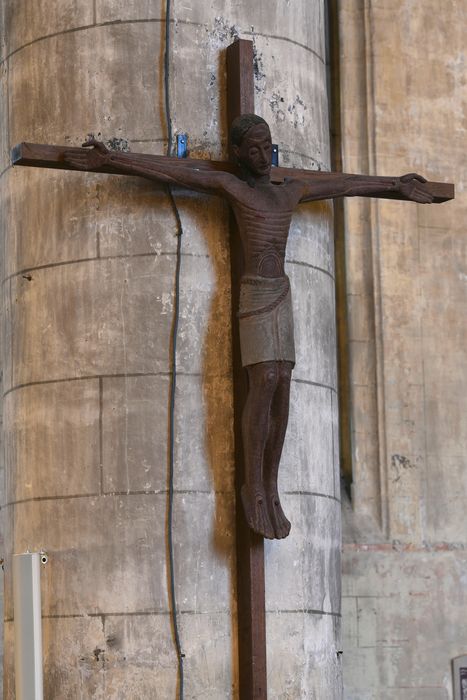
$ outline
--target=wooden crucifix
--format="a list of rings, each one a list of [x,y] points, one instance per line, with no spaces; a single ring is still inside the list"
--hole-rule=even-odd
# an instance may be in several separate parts
[[[230,127],[231,163],[108,151],[102,143],[91,140],[79,148],[22,143],[13,149],[12,164],[141,176],[159,182],[177,185],[225,197],[231,207],[231,250],[236,479],[237,504],[243,503],[243,512],[237,506],[237,559],[240,697],[244,700],[267,698],[263,538],[284,538],[289,534],[290,524],[282,510],[277,485],[278,470],[288,417],[290,380],[295,360],[289,279],[284,272],[285,251],[293,210],[299,203],[346,196],[380,197],[427,203],[446,201],[454,197],[454,185],[430,182],[415,173],[399,177],[374,177],[271,167],[271,134],[266,122],[254,114],[253,46],[251,41],[237,40],[227,50],[228,84],[228,116]]]

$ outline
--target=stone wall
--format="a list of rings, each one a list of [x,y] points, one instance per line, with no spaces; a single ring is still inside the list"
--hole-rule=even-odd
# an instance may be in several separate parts
[[[413,3],[408,0],[356,1],[341,2],[341,60],[344,170],[391,175],[417,171],[432,179],[456,183],[456,201],[439,205],[422,206],[408,203],[351,201],[346,204],[347,263],[352,405],[353,501],[345,508],[343,585],[344,639],[344,683],[348,700],[407,700],[452,698],[451,659],[466,652],[464,613],[467,604],[465,507],[467,494],[466,374],[464,357],[467,338],[466,258],[465,131],[466,96],[465,83],[466,12],[464,3]]]
[[[163,100],[164,5],[161,1],[86,0],[82,2],[3,0],[1,159],[1,195],[4,244],[3,275],[5,425],[7,541],[5,651],[5,698],[14,698],[11,554],[44,547],[51,557],[43,572],[45,692],[47,699],[175,697],[176,661],[168,615],[166,541],[169,351],[173,304],[176,224],[164,190],[139,179],[9,167],[9,148],[19,141],[79,145],[88,133],[137,152],[166,152]],[[175,509],[174,529],[177,600],[186,676],[186,697],[237,698],[232,417],[230,366],[230,308],[227,209],[220,200],[179,191],[176,195],[184,228],[176,420]],[[293,384],[290,426],[283,462],[281,488],[294,526],[289,540],[266,545],[268,654],[270,697],[339,698],[339,520],[333,266],[330,205],[305,205],[295,216],[286,265],[292,281],[296,317],[298,360]],[[192,156],[226,158],[225,47],[237,36],[254,40],[256,110],[269,121],[284,165],[329,167],[323,1],[203,2],[175,2],[171,62],[172,109],[175,129],[188,132]]]

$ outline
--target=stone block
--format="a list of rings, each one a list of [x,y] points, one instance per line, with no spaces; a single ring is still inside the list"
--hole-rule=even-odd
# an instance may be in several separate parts
[[[400,289],[398,293],[393,294],[389,293],[384,296],[382,322],[384,328],[384,332],[389,333],[393,330],[401,333],[413,343],[420,339],[422,332],[422,321],[420,317],[413,314],[415,303],[412,303],[413,288],[411,284],[407,284]]]
[[[338,635],[339,620],[331,616],[321,616],[298,611],[294,613],[268,613],[267,618],[267,632],[269,641],[268,658],[268,692],[272,698],[280,698],[286,700],[307,700],[311,698],[322,698],[328,700],[340,700],[342,696],[340,684],[341,674],[340,662],[335,644],[335,640]]]
[[[389,689],[379,690],[377,691],[381,700],[393,700],[395,691],[397,694],[398,700],[419,700],[422,696],[424,700],[444,700],[448,697],[447,692],[447,688],[450,687],[450,672],[446,672],[443,678],[443,686],[431,687],[424,685],[409,687],[394,686]]]
[[[8,176],[10,171],[8,168],[0,177],[0,225],[2,233],[2,247],[4,251],[6,249],[8,232],[10,226],[9,219],[11,193],[10,193],[8,185]],[[9,284],[5,279],[5,266],[6,264],[5,255],[2,254],[0,262],[0,278],[4,287],[8,290]]]
[[[342,623],[343,643],[343,647],[346,653],[348,649],[358,646],[358,630],[357,607],[357,598],[344,596],[342,599]],[[345,668],[345,658],[344,660],[344,670]]]
[[[334,250],[333,239],[330,228],[332,205],[329,201],[302,204],[296,209],[293,218],[287,245],[287,262],[295,261],[317,267],[326,271],[332,276],[334,275]]]
[[[5,399],[4,442],[7,462],[10,466],[7,496],[8,502],[36,498],[98,494],[100,487],[99,447],[99,380],[80,381],[24,387],[8,394]]]
[[[10,164],[8,124],[8,64],[6,62],[0,64],[0,176]],[[1,22],[1,14],[0,16],[0,24]]]
[[[105,655],[105,639],[102,619],[98,617],[85,617],[59,619],[43,618],[44,672],[44,696],[53,700],[71,700],[77,697],[90,697],[102,700],[107,697],[104,679]]]
[[[381,495],[379,483],[379,452],[378,437],[376,432],[370,432],[371,425],[368,425],[368,432],[353,432],[352,437],[353,492],[354,506],[356,510],[364,506],[365,502],[369,501],[373,504],[373,499],[377,499],[379,504],[381,500]]]
[[[25,141],[71,145],[80,145],[90,131],[104,139],[122,138],[132,141],[165,138],[165,126],[161,121],[158,100],[151,96],[158,95],[163,74],[157,70],[157,57],[161,56],[161,35],[152,24],[129,24],[113,24],[55,36],[28,46],[10,59],[10,140],[12,144]],[[138,119],[133,118],[138,104]],[[47,71],[41,70],[44,65],[49,66]]]
[[[172,303],[173,273],[173,259],[166,256],[144,258],[100,260],[36,270],[31,280],[16,276],[11,282],[13,305],[12,325],[13,331],[13,384],[68,378],[114,374],[167,372]]]
[[[148,616],[135,615],[118,617],[109,616],[105,617],[105,686],[107,697],[122,699],[130,697],[135,700],[145,700],[149,697],[172,697],[176,692],[176,676],[177,662],[168,615]],[[189,697],[201,696],[215,700],[222,697],[232,697],[231,620],[229,612],[209,615],[182,614],[178,618],[179,629],[184,658],[185,693]]]
[[[397,394],[404,393],[404,399],[409,396],[412,400],[426,379],[426,365],[420,361],[422,354],[426,359],[426,351],[424,345],[424,338],[412,337],[403,333],[399,333],[397,329],[391,329],[391,342],[385,346],[385,361],[387,361],[387,382],[392,388],[391,392],[392,402],[397,401]],[[413,308],[413,314],[417,315],[417,309]]]
[[[38,551],[43,547],[49,554],[49,564],[43,569],[42,586],[43,594],[42,605],[43,615],[85,615],[89,614],[167,612],[166,525],[167,494],[143,495],[111,496],[35,501],[16,505],[14,511],[14,552]],[[180,610],[201,612],[226,611],[230,604],[234,522],[232,498],[228,496],[192,493],[174,495],[174,551],[177,600]],[[8,561],[6,581],[6,616],[12,617],[11,567]]]
[[[285,54],[290,49],[290,45],[301,45],[315,54],[321,61],[325,60],[323,37],[320,30],[323,10],[321,2],[304,4],[300,12],[291,11],[289,6],[275,0],[265,7],[258,3],[253,5],[246,0],[235,1],[215,0],[209,3],[188,3],[175,8],[172,17],[176,20],[174,36],[174,50],[178,49],[180,27],[201,25],[206,33],[206,39],[219,49],[226,47],[239,35],[243,38],[267,37],[279,44],[278,52]],[[139,0],[128,2],[121,0],[97,0],[97,21],[164,20],[160,5],[149,0]],[[277,30],[280,26],[280,37]]]
[[[426,500],[424,504],[426,516],[426,536],[429,541],[444,541],[458,543],[465,543],[465,505],[467,496],[466,460],[464,455],[428,454],[426,461]]]
[[[164,491],[167,485],[168,423],[168,400],[169,376],[144,376],[142,377],[121,377],[104,379],[102,397],[103,461],[103,485],[105,493],[140,491]]]
[[[310,495],[292,495],[286,494],[281,499],[284,509],[292,524],[291,532],[286,541],[269,541],[265,542],[266,570],[266,608],[270,611],[289,611],[309,610],[340,613],[340,586],[339,582],[340,560],[340,525],[338,515],[341,505],[334,499]]]
[[[389,453],[399,455],[410,454],[417,457],[416,463],[423,460],[426,447],[425,426],[424,386],[417,384],[405,384],[406,376],[397,371],[397,366],[393,372],[389,370],[387,374],[386,405],[386,414],[387,448]],[[404,395],[401,395],[400,386],[404,385]],[[393,358],[389,352],[389,361]]]
[[[290,264],[287,269],[291,281],[294,315],[296,351],[296,364],[294,372],[294,379],[315,382],[326,386],[336,388],[335,325],[335,310],[334,283],[332,279],[321,271],[295,264]]]
[[[292,381],[291,392],[289,421],[280,468],[280,489],[287,492],[314,492],[334,497],[333,427],[332,420],[331,389],[324,388]],[[302,420],[306,415],[306,423]]]
[[[142,178],[104,177],[97,184],[99,207],[97,222],[100,244],[100,252],[102,256],[174,253],[177,245],[177,229],[175,216],[165,188]],[[182,252],[187,255],[211,258],[218,274],[229,274],[228,210],[220,198],[207,196],[177,188],[173,189],[183,228]],[[153,149],[146,148],[146,143],[131,148],[135,152],[143,151],[151,153]]]
[[[353,426],[356,432],[360,433],[371,434],[374,427],[374,418],[377,408],[376,404],[375,387],[366,385],[352,385]]]
[[[33,276],[32,269],[41,266],[92,258],[97,257],[96,222],[98,205],[96,196],[97,176],[88,174],[85,179],[81,173],[67,172],[34,168],[25,168],[15,167],[4,175],[6,204],[9,222],[5,230],[5,254],[6,275],[12,275],[24,270]],[[44,201],[48,203],[47,207],[42,206]]]
[[[233,398],[232,379],[228,376],[205,375],[201,377],[179,376],[178,383],[176,434],[176,468],[175,485],[179,490],[188,489],[213,490],[224,493],[232,493],[234,489],[234,477],[235,471],[233,433]]]
[[[350,372],[351,376],[351,382],[354,387],[363,387],[361,386],[372,387],[376,390],[376,369],[375,364],[376,362],[374,342],[364,340],[360,341],[353,340],[349,340],[348,347],[351,368]]]
[[[208,700],[218,700],[218,698],[238,698],[238,680],[235,668],[237,662],[231,650],[236,648],[236,641],[233,637],[236,633],[235,618],[230,610],[225,613],[213,613],[205,615],[181,614],[180,621],[183,649],[185,654],[184,667],[186,675],[186,697],[202,697]]]
[[[166,376],[151,377],[129,377],[103,379],[103,456],[105,492],[166,490],[167,486],[168,435],[168,395],[170,378]],[[186,491],[233,491],[233,447],[231,391],[230,380],[181,375],[177,380],[175,441],[175,489]]]
[[[346,281],[348,294],[366,298],[372,301],[372,284],[374,277],[374,265],[371,250],[372,245],[371,240],[370,205],[368,201],[351,200],[345,202],[345,214],[347,237],[348,242],[345,249],[347,277]]]
[[[426,279],[423,292],[424,300],[424,333],[426,337],[436,339],[450,350],[467,339],[467,332],[465,326],[458,322],[466,305],[466,281],[461,273],[457,272],[450,275],[437,275],[435,271],[430,279]]]
[[[409,591],[400,579],[397,590],[391,599],[374,596],[358,600],[359,612],[359,648],[344,648],[344,678],[354,691],[360,687],[374,690],[378,695],[381,688],[391,689],[399,695],[399,691],[410,690],[412,694],[406,697],[425,697],[424,688],[430,691],[426,697],[438,697],[431,694],[446,686],[450,673],[450,661],[456,654],[456,631],[453,626],[449,634],[450,620],[442,623],[438,614],[434,613],[434,621],[429,618],[433,616],[430,610],[437,592],[433,586],[422,591]],[[363,682],[358,677],[359,663],[355,668],[355,659],[369,660],[370,676]],[[431,580],[429,573],[432,568],[427,561],[428,566],[418,564],[418,571]],[[415,565],[413,559],[411,563],[405,562],[405,574],[414,571]],[[440,654],[444,660],[443,664],[435,663]],[[420,657],[431,660],[428,664],[420,662]],[[348,651],[351,660],[345,658]],[[440,616],[447,613],[445,608]]]
[[[461,187],[459,192],[459,184],[463,182],[464,173],[458,171],[459,165],[454,158],[450,163],[449,170],[442,168],[443,180],[453,182],[455,186],[455,199],[434,207],[421,208],[419,212],[420,244],[420,261],[422,265],[431,268],[441,265],[444,272],[448,272],[446,265],[458,246],[464,250],[466,245],[462,231],[462,219],[465,214],[467,203]],[[439,251],[439,257],[431,257],[430,253],[431,249]],[[439,170],[436,177],[440,177]]]
[[[349,648],[345,646],[343,656],[343,664],[344,700],[380,700],[378,660],[378,650],[375,648],[359,648],[354,646]]]
[[[332,431],[332,448],[333,462],[334,484],[334,496],[339,499],[341,498],[341,471],[340,452],[339,415],[339,407],[337,395],[333,392],[331,392],[331,409]]]
[[[355,294],[349,293],[346,298],[348,318],[348,328],[349,340],[356,342],[365,342],[372,343],[374,334],[374,300],[370,294]]]
[[[235,554],[235,516],[233,495],[226,494],[178,493],[175,498],[174,527],[175,557],[175,575],[178,605],[181,611],[201,613],[227,612],[231,609]]]
[[[412,202],[380,199],[376,200],[378,234],[378,253],[381,257],[381,275],[387,278],[386,282],[389,286],[393,280],[395,286],[399,285],[399,275],[401,279],[407,278],[412,280],[412,284],[416,285],[419,260],[419,244],[417,226],[417,210],[418,205]],[[397,164],[392,167],[397,169]]]
[[[382,631],[378,629],[377,620],[377,611],[378,599],[376,595],[372,597],[358,597],[357,602],[357,608],[358,646],[363,648],[374,647],[379,640],[377,635]]]
[[[434,426],[427,433],[427,452],[439,455],[458,455],[463,453],[467,444],[467,427],[465,419],[465,399],[446,396],[435,396],[430,392],[425,405],[427,426]]]
[[[289,43],[285,45],[280,40],[259,36],[256,40],[256,49],[260,62],[262,78],[256,85],[256,100],[255,109],[270,125],[273,141],[279,144],[281,165],[285,167],[297,167],[318,170],[328,170],[330,166],[330,157],[328,141],[328,120],[326,95],[326,71],[323,62],[314,54],[300,46]],[[286,51],[288,64],[293,67],[292,72],[285,77],[283,72],[284,50]],[[308,99],[307,95],[313,95],[313,100]]]
[[[154,615],[104,616],[104,634],[103,657],[105,666],[103,681],[105,685],[106,697],[123,700],[130,697],[135,700],[145,700],[150,697],[161,698],[176,697],[177,669],[177,659],[172,637],[170,618],[168,614]]]
[[[421,210],[420,215],[421,223],[419,227],[420,231],[420,271],[425,274],[423,278],[425,283],[436,282],[438,276],[446,276],[452,284],[466,281],[459,266],[452,267],[452,260],[461,261],[467,259],[467,242],[459,227],[465,215],[461,209],[458,200],[439,207],[432,208],[425,214],[425,208]]]
[[[199,156],[225,160],[228,156],[228,144],[227,125],[225,121],[225,97],[226,93],[225,56],[220,52],[221,47],[217,43],[212,41],[210,30],[206,27],[195,24],[180,22],[176,27],[173,43],[171,71],[172,75],[179,76],[172,82],[172,100],[174,105],[187,105],[183,110],[177,109],[174,120],[174,128],[179,132],[187,132],[189,136],[189,148]]]
[[[87,26],[93,24],[93,0],[83,0],[77,3],[72,0],[37,0],[32,8],[28,0],[5,0],[5,23],[7,40],[5,49],[8,54],[42,38]]]
[[[97,22],[125,22],[129,20],[158,20],[162,23],[164,19],[164,15],[162,5],[151,0],[139,0],[127,2],[124,0],[96,0],[96,6]]]
[[[3,391],[6,392],[11,387],[12,377],[12,357],[11,350],[13,341],[12,320],[12,305],[11,280],[8,280],[3,283],[3,291],[1,304],[2,344],[1,350],[2,352],[2,373]]]
[[[180,316],[178,346],[178,368],[180,372],[202,374],[206,376],[231,377],[231,309],[230,280],[226,274],[218,275],[214,264],[210,259],[186,256],[182,263],[180,286]]]

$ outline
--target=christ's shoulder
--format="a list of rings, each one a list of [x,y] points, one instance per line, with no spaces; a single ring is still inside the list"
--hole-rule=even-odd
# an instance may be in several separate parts
[[[295,177],[285,177],[283,182],[283,186],[290,188],[301,187],[303,186],[303,180],[299,178]]]

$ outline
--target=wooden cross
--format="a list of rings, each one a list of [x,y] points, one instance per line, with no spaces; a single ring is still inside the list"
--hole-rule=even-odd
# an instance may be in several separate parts
[[[266,668],[266,641],[263,537],[249,528],[238,504],[236,521],[238,615],[239,682],[241,700],[263,700],[267,698]],[[237,504],[241,502],[240,490],[245,478],[244,453],[242,445],[241,416],[247,393],[245,373],[241,361],[237,317],[240,283],[244,265],[243,254],[234,216],[231,216],[232,335],[233,339],[234,411],[236,480],[236,492]],[[237,40],[227,49],[228,89],[228,117],[229,125],[237,116],[254,113],[253,45],[251,41]],[[406,200],[411,198],[393,190],[384,191],[384,186],[394,182],[394,178],[359,176],[346,176],[340,173],[299,170],[277,167],[272,170],[270,180],[277,185],[289,177],[313,184],[320,191],[329,190],[325,198],[340,196],[337,184],[350,177],[356,182],[361,178],[365,183],[374,182],[378,193],[364,195]],[[23,143],[12,150],[12,164],[18,165],[77,170],[65,159],[65,153],[83,153],[85,149]],[[218,162],[206,160],[169,158],[162,156],[129,153],[119,155],[119,163],[124,163],[126,156],[143,167],[147,164],[168,164],[172,167],[193,168],[200,174],[217,171],[238,174],[238,167],[232,162]],[[448,183],[428,182],[419,186],[436,202],[444,202],[454,197],[454,186]],[[122,174],[122,169],[109,164],[86,170],[97,172]]]

